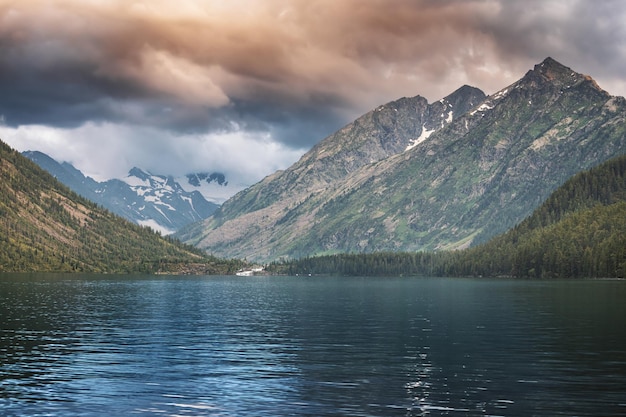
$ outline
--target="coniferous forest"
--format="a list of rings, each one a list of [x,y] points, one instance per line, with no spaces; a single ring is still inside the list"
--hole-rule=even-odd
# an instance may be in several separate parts
[[[135,225],[79,196],[61,184],[35,164],[0,141],[0,272],[25,272],[29,271],[56,272],[156,273],[233,273],[244,264],[240,261],[214,258],[191,246],[182,244],[176,240],[161,236],[147,227]]]
[[[525,278],[555,278],[626,277],[626,156],[621,156],[575,176],[558,189],[529,217],[514,228],[482,245],[459,251],[400,253],[342,254],[305,258],[294,261],[271,263],[267,270],[277,273],[296,274],[330,274],[364,276],[409,275],[440,276],[507,276]]]

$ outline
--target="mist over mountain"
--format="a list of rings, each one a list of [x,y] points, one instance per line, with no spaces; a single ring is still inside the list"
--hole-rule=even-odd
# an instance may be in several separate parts
[[[240,184],[233,184],[224,173],[218,172],[197,172],[188,174],[184,176],[174,178],[177,183],[186,191],[190,192],[197,191],[201,193],[206,200],[219,206],[235,194],[246,187]]]
[[[444,99],[431,104],[421,97],[405,98],[378,107],[323,140],[287,170],[277,172],[231,198],[207,220],[182,229],[176,236],[216,255],[261,260],[269,260],[345,252],[404,251],[451,249],[467,247],[506,231],[526,217],[558,187],[575,174],[626,152],[626,100],[603,91],[592,78],[578,73],[548,57],[514,83],[489,97],[471,87],[463,87]]]

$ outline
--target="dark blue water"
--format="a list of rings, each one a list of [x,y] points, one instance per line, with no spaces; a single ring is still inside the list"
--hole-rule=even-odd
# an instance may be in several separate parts
[[[0,416],[136,415],[156,416],[625,416],[626,410],[626,281],[562,281],[552,282],[464,279],[236,277],[152,277],[0,275]]]

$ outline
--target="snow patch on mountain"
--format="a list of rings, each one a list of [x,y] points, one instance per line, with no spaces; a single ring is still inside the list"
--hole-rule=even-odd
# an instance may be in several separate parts
[[[131,175],[129,173],[129,175],[123,178],[122,180],[127,184],[132,187],[150,187],[150,181],[147,179],[138,178],[137,176]]]
[[[413,148],[426,140],[436,129],[429,130],[424,126],[423,126],[421,135],[417,138],[411,141],[407,147],[406,146],[406,151],[407,151]]]
[[[499,100],[503,98],[508,94],[509,88],[506,88],[502,90],[493,95],[492,98],[494,100]]]
[[[470,115],[474,115],[477,113],[479,113],[484,112],[492,109],[496,106],[490,102],[484,102],[474,110],[470,112]]]
[[[61,164],[46,155],[39,152],[28,152],[24,154],[37,163],[75,192],[99,204],[113,212],[135,223],[153,228],[164,234],[170,234],[187,225],[204,219],[210,215],[218,208],[217,204],[209,201],[197,190],[185,190],[172,176],[156,175],[142,170],[136,167],[130,170],[127,176],[121,179],[111,179],[104,182],[98,182],[84,175],[68,163]],[[225,182],[224,178],[220,178],[221,182]]]
[[[511,88],[512,87],[508,87],[503,89],[489,97],[482,103],[468,114],[472,116],[478,113],[483,113],[490,110],[494,108],[498,102],[507,96]],[[513,88],[517,88],[516,84]]]

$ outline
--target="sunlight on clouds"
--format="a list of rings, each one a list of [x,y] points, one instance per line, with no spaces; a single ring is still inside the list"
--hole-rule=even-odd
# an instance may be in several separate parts
[[[437,100],[464,84],[474,85],[490,93],[503,88],[512,79],[502,74],[520,74],[547,56],[562,54],[564,63],[590,74],[607,66],[601,57],[583,60],[599,69],[574,66],[583,53],[569,45],[579,32],[578,14],[586,9],[583,2],[551,1],[526,3],[491,0],[453,1],[397,0],[391,8],[386,2],[354,0],[213,0],[146,0],[140,1],[26,0],[4,3],[0,0],[0,35],[19,48],[17,67],[39,65],[41,73],[72,69],[83,74],[86,89],[115,91],[117,100],[170,100],[191,112],[228,107],[269,109],[266,121],[270,123],[286,109],[325,108],[327,112],[345,116],[346,121],[382,103],[399,97],[419,94],[432,101]],[[614,33],[620,18],[602,19],[603,25],[584,24],[590,34]],[[593,37],[584,36],[593,49],[582,48],[586,42],[578,42],[586,56],[620,43],[617,35],[609,44],[592,42]],[[621,67],[612,71],[621,74]]]
[[[154,173],[181,176],[189,173],[218,171],[225,174],[232,184],[251,185],[277,170],[286,168],[296,161],[305,151],[291,149],[273,140],[268,134],[240,131],[185,135],[149,128],[107,123],[87,123],[77,128],[65,129],[34,125],[15,128],[0,125],[0,138],[19,151],[38,150],[61,162],[70,162],[85,174],[99,181],[124,177],[132,167],[136,166]]]
[[[98,178],[122,176],[134,165],[163,173],[184,174],[183,170],[241,172],[241,182],[250,184],[278,169],[285,168],[326,135],[376,106],[399,97],[420,95],[434,102],[467,83],[491,94],[514,81],[548,55],[579,72],[592,74],[601,86],[613,94],[624,95],[626,51],[623,40],[626,9],[621,2],[594,2],[559,0],[517,2],[502,0],[394,0],[392,8],[386,1],[344,0],[77,0],[0,0],[0,91],[0,137],[20,150],[40,150],[58,159],[69,161],[88,174]]]
[[[204,19],[212,15],[222,15],[225,13],[232,13],[244,10],[250,10],[264,3],[257,0],[231,0],[227,1],[215,0],[206,0],[202,1],[194,0],[178,0],[174,2],[170,0],[129,1],[125,0],[118,0],[115,2],[107,2],[116,4],[116,8],[125,8],[132,14],[146,18],[155,18],[171,20],[186,19],[196,20],[199,19]]]
[[[167,51],[158,50],[146,45],[141,52],[139,66],[131,66],[127,65],[122,69],[126,74],[140,82],[145,83],[154,90],[172,95],[183,101],[210,107],[220,107],[229,103],[229,97],[212,81],[211,67],[204,67],[196,64],[184,58],[178,57]]]

